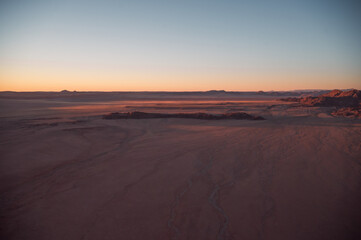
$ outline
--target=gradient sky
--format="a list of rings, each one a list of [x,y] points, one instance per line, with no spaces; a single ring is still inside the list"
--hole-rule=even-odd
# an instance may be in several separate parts
[[[239,1],[190,0],[140,1],[136,0],[126,1],[28,0],[0,0],[0,90],[27,91],[89,90],[110,91],[151,91],[158,90],[183,91],[220,89],[237,91],[258,90],[327,89],[340,88],[361,88],[361,28],[360,5],[358,1],[338,0],[317,0],[259,1],[255,0]]]

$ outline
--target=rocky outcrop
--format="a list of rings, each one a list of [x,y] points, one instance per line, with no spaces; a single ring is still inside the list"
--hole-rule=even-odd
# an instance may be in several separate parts
[[[161,118],[189,118],[193,119],[212,120],[219,120],[228,119],[243,120],[241,119],[250,120],[266,120],[260,116],[254,116],[243,112],[239,112],[220,114],[195,113],[177,113],[173,114],[159,113],[152,113],[140,112],[134,111],[136,112],[129,112],[121,113],[117,112],[108,114],[103,116],[103,119],[138,119]]]
[[[331,115],[336,116],[340,116],[352,118],[361,118],[361,107],[345,107],[347,108],[342,108],[338,109],[331,113]]]
[[[311,97],[311,96],[300,98],[285,98],[279,100],[290,102],[297,102],[302,106],[306,106],[313,107],[311,106],[326,107],[333,107],[337,108],[330,115],[336,116],[340,116],[354,118],[361,118],[361,91],[354,89],[348,91],[334,90],[316,97]]]
[[[308,96],[310,97],[296,98],[289,98],[281,99],[282,101],[295,102],[299,102],[301,105],[306,106],[310,106],[333,107],[357,107],[360,105],[361,101],[361,91],[359,90],[354,89],[349,91],[334,90],[325,94],[319,95],[321,96],[314,97]]]

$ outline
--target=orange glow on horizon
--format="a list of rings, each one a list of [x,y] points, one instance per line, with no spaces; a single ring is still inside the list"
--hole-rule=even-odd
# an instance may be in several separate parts
[[[261,90],[265,91],[274,90],[282,91],[298,89],[331,89],[338,88],[342,89],[351,88],[361,88],[361,74],[328,73],[307,73],[244,73],[231,72],[221,73],[182,72],[132,71],[123,71],[77,70],[51,69],[47,68],[43,70],[28,67],[19,69],[14,67],[0,68],[0,91],[60,91],[65,89],[69,90],[86,91],[205,91],[213,89],[231,91],[257,91]],[[340,82],[344,84],[340,86]]]

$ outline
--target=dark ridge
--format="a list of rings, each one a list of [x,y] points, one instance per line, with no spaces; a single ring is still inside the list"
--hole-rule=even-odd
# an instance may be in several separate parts
[[[129,112],[121,113],[117,112],[108,114],[103,116],[103,119],[138,119],[161,118],[188,118],[192,119],[213,120],[219,120],[228,119],[243,120],[241,119],[250,120],[266,120],[260,116],[253,116],[249,114],[242,112],[237,112],[221,114],[194,113],[177,113],[173,114],[155,113],[148,113],[135,111],[133,112]]]

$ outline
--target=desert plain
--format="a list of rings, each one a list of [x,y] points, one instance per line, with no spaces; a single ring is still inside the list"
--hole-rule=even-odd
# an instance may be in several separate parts
[[[0,198],[0,239],[68,240],[127,239],[183,239],[302,240],[361,239],[361,119],[331,116],[332,107],[307,107],[279,100],[280,96],[264,95],[231,95],[220,92],[210,94],[124,93],[0,93]],[[200,112],[212,114],[242,112],[262,117],[266,120],[214,120],[167,118],[141,119],[104,119],[103,115],[113,112],[129,112],[133,111],[160,113],[189,113]]]

